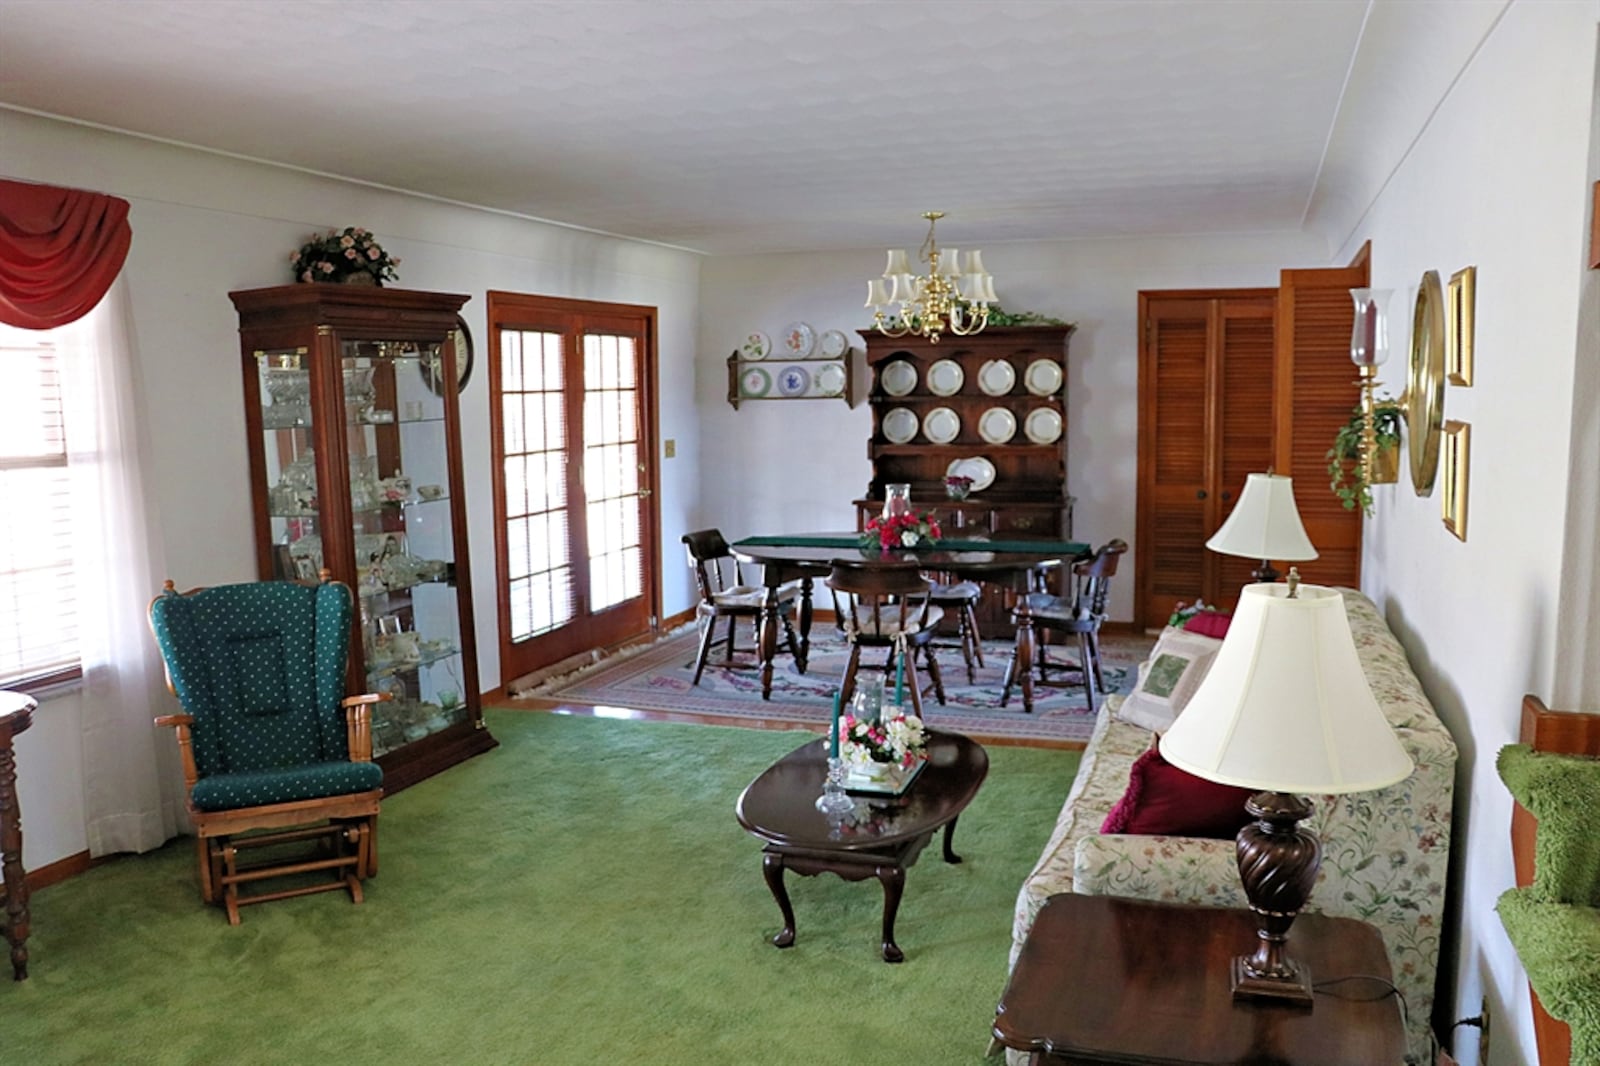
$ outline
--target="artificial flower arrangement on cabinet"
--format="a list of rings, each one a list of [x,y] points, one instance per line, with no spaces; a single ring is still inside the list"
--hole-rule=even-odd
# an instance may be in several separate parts
[[[396,266],[402,261],[399,257],[389,255],[370,232],[360,227],[347,227],[342,230],[333,230],[315,235],[289,257],[297,282],[338,282],[381,286],[383,280],[397,280]]]
[[[1377,450],[1374,454],[1370,482],[1362,462],[1362,452],[1365,422],[1362,408],[1357,405],[1351,417],[1336,433],[1334,444],[1326,453],[1331,490],[1341,499],[1343,508],[1351,511],[1359,506],[1369,518],[1373,512],[1372,484],[1390,484],[1398,481],[1399,453],[1404,413],[1398,400],[1386,396],[1376,398],[1374,405],[1374,425]]]
[[[906,511],[890,515],[881,515],[868,520],[860,537],[860,545],[864,550],[876,547],[884,551],[935,546],[943,535],[935,511],[919,513]]]

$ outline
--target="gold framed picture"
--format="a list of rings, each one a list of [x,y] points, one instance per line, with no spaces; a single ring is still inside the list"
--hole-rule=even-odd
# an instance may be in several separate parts
[[[1469,387],[1473,384],[1475,288],[1476,266],[1468,266],[1452,275],[1448,286],[1446,304],[1446,341],[1445,366],[1447,379],[1451,385]]]
[[[1444,425],[1441,455],[1443,470],[1442,519],[1446,529],[1463,542],[1467,539],[1467,518],[1470,463],[1470,424],[1453,420]]]

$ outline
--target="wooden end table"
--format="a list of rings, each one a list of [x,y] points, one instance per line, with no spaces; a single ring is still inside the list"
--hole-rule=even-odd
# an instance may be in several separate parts
[[[806,877],[830,872],[850,882],[877,877],[884,890],[881,949],[885,962],[898,963],[905,957],[894,938],[894,924],[904,885],[905,873],[938,829],[944,828],[943,857],[948,864],[961,862],[950,846],[957,818],[973,799],[986,776],[989,758],[981,745],[964,736],[928,731],[928,763],[906,792],[897,797],[855,795],[856,815],[833,823],[815,807],[826,773],[826,740],[813,741],[784,756],[755,779],[737,800],[736,815],[741,825],[764,842],[762,871],[783,917],[784,929],[772,939],[778,948],[792,947],[796,936],[793,910],[784,883],[785,869]]]
[[[21,692],[0,691],[0,871],[5,889],[5,928],[15,980],[20,981],[27,979],[27,960],[26,941],[30,931],[29,896],[22,859],[22,836],[16,782],[13,738],[31,726],[31,716],[37,705],[33,698]]]
[[[1229,961],[1255,944],[1254,918],[1249,911],[1153,903],[1110,897],[1064,894],[1051,897],[1037,915],[997,1010],[993,1033],[1003,1047],[1032,1053],[1034,1066],[1178,1066],[1182,1064],[1271,1063],[1275,1066],[1400,1066],[1408,1047],[1398,999],[1387,991],[1391,970],[1381,936],[1371,925],[1351,919],[1303,913],[1294,921],[1289,940],[1290,955],[1308,964],[1317,993],[1312,1008],[1232,1000]],[[1382,979],[1338,981],[1350,977]]]

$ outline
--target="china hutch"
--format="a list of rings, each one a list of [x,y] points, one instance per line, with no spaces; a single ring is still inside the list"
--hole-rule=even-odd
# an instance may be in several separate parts
[[[467,296],[314,282],[230,293],[239,316],[257,560],[261,579],[315,580],[324,567],[356,593],[347,686],[350,693],[381,692],[391,696],[373,709],[373,749],[391,793],[497,744],[484,726],[479,692],[467,552],[457,368],[468,365],[458,313]]]
[[[1058,327],[990,327],[971,337],[943,335],[937,343],[915,335],[895,339],[865,330],[872,430],[867,449],[873,472],[865,497],[856,501],[858,528],[882,509],[887,484],[908,483],[915,510],[936,510],[948,535],[1071,539],[1073,498],[1066,492],[1066,407],[1068,342],[1074,326]],[[1008,607],[988,588],[978,613],[985,635],[997,636],[1010,631]],[[946,478],[953,475],[973,478],[968,496],[960,502],[947,497]]]

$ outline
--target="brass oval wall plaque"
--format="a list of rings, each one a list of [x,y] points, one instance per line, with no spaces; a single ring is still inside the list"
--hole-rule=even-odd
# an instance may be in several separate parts
[[[1443,423],[1445,322],[1444,294],[1438,271],[1424,272],[1415,302],[1406,395],[1409,464],[1415,492],[1420,496],[1430,496],[1437,476]]]

